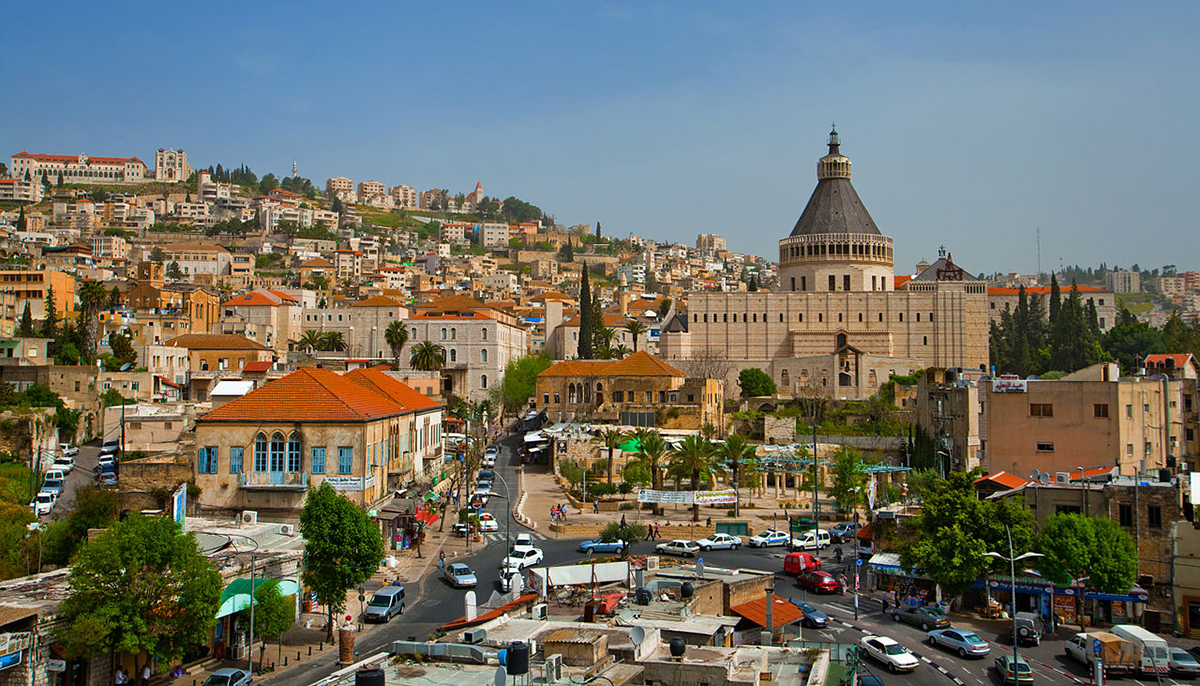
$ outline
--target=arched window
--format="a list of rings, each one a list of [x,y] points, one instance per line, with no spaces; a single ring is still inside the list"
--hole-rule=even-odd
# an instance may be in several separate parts
[[[486,328],[480,330],[480,335],[482,340],[487,340],[488,338],[488,333]]]
[[[596,392],[599,392],[598,393],[603,391],[603,388],[602,383],[598,382],[596,384]]]
[[[451,348],[449,351],[449,361],[451,362],[455,362],[456,360],[456,349]]]
[[[847,342],[847,337],[845,333],[838,333],[836,339],[836,347],[840,349],[846,346]]]
[[[294,432],[288,437],[287,448],[287,472],[297,472],[301,471],[301,440],[299,434]]]
[[[269,467],[269,471],[274,472],[282,472],[284,469],[285,445],[284,437],[282,433],[277,432],[272,435],[270,443]]]
[[[447,330],[444,326],[440,331],[440,336],[441,340],[446,340],[447,338]]]
[[[573,383],[569,384],[568,391],[568,402],[573,404],[576,403],[576,387]]]
[[[451,327],[450,332],[450,339],[452,340],[456,340],[456,328]]]
[[[417,330],[414,326],[411,330],[411,334],[410,338],[415,339],[416,339],[417,335]]]
[[[488,351],[485,349],[481,349],[480,354],[481,362],[486,363],[488,360]]]
[[[485,374],[481,376],[481,384],[480,382],[481,389],[488,389],[488,382],[487,375]]]
[[[266,472],[268,465],[268,440],[264,433],[260,433],[255,437],[254,446],[254,472]]]

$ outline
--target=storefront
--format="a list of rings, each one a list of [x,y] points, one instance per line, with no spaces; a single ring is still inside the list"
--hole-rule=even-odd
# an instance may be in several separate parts
[[[902,568],[898,553],[884,552],[875,554],[869,558],[866,567],[869,573],[864,588],[885,593],[891,602],[902,604],[923,604],[940,602],[935,582],[914,570]]]
[[[1111,594],[1093,590],[1084,590],[1080,582],[1068,588],[1058,587],[1042,577],[1018,576],[1016,580],[1016,612],[1036,612],[1051,625],[1084,625],[1140,623],[1148,598],[1148,593],[1137,585],[1127,594]],[[1010,611],[1012,582],[1008,577],[998,576],[975,581],[972,588],[985,591],[984,603],[996,614],[996,610]]]
[[[230,582],[222,593],[220,606],[216,615],[211,644],[213,656],[219,659],[239,659],[245,656],[247,638],[245,622],[240,622],[237,613],[250,607],[252,598],[251,581],[245,578],[237,578]],[[278,589],[283,596],[296,596],[300,587],[295,581],[288,579],[279,580]],[[255,578],[253,585],[254,592],[263,584],[272,580],[267,578]]]

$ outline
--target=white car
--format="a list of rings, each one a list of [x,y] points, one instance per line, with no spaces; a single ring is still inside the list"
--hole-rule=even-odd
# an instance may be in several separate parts
[[[541,562],[545,556],[541,549],[528,547],[530,548],[515,548],[502,562],[501,569],[522,569],[533,566]]]
[[[815,532],[810,530],[802,533],[799,536],[792,538],[789,545],[792,550],[818,550],[828,548],[831,544],[831,537],[829,532],[825,530],[818,530]]]
[[[58,457],[51,466],[51,471],[60,471],[68,475],[74,468],[74,460],[69,457]]]
[[[36,516],[42,516],[48,514],[52,509],[57,499],[56,494],[43,491],[38,493],[34,500],[28,505]]]
[[[522,534],[518,534],[513,541],[512,548],[515,550],[519,548],[533,548],[533,540],[531,534],[524,533]]]
[[[655,552],[661,554],[667,554],[678,555],[686,557],[694,557],[700,551],[700,547],[695,542],[681,539],[677,539],[669,542],[660,543],[655,546]]]
[[[67,443],[65,443],[60,446],[61,447],[62,455],[66,457],[72,457],[78,455],[79,451],[79,447],[75,445]]]
[[[480,531],[485,532],[492,532],[499,531],[499,522],[492,514],[484,512],[479,517],[479,521]]]
[[[860,644],[867,654],[885,665],[889,672],[913,671],[920,664],[919,660],[905,648],[893,639],[887,637],[875,635],[868,635],[861,639]]]
[[[755,548],[764,547],[785,546],[789,544],[791,540],[790,534],[777,530],[769,529],[761,532],[755,535],[748,540],[748,545]]]
[[[732,550],[738,550],[742,544],[741,538],[726,534],[718,533],[696,541],[695,543],[704,551],[725,549]]]

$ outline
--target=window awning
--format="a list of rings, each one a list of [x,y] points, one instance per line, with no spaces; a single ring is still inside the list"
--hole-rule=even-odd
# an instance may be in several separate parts
[[[220,606],[214,618],[220,618],[250,607],[252,595],[250,579],[238,578],[230,582],[222,593]],[[281,594],[287,596],[296,594],[299,589],[298,585],[294,580],[278,580],[278,587]],[[254,591],[263,584],[274,580],[263,578],[255,578],[254,583]]]

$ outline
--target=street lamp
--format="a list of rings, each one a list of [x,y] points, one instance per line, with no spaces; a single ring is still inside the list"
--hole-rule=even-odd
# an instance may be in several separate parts
[[[1090,516],[1088,505],[1088,488],[1084,468],[1085,467],[1079,465],[1081,486],[1083,487],[1083,516]]]
[[[1018,678],[1017,665],[1020,661],[1018,640],[1017,635],[1015,576],[1015,562],[1038,557],[1044,557],[1041,553],[1027,552],[1015,557],[1013,547],[1010,527],[1005,524],[1009,547],[1009,555],[1005,556],[999,553],[993,552],[984,553],[984,557],[991,557],[1010,562],[1011,606],[1012,632],[1014,663],[1012,669],[1014,681],[1014,686],[1018,685]]]

